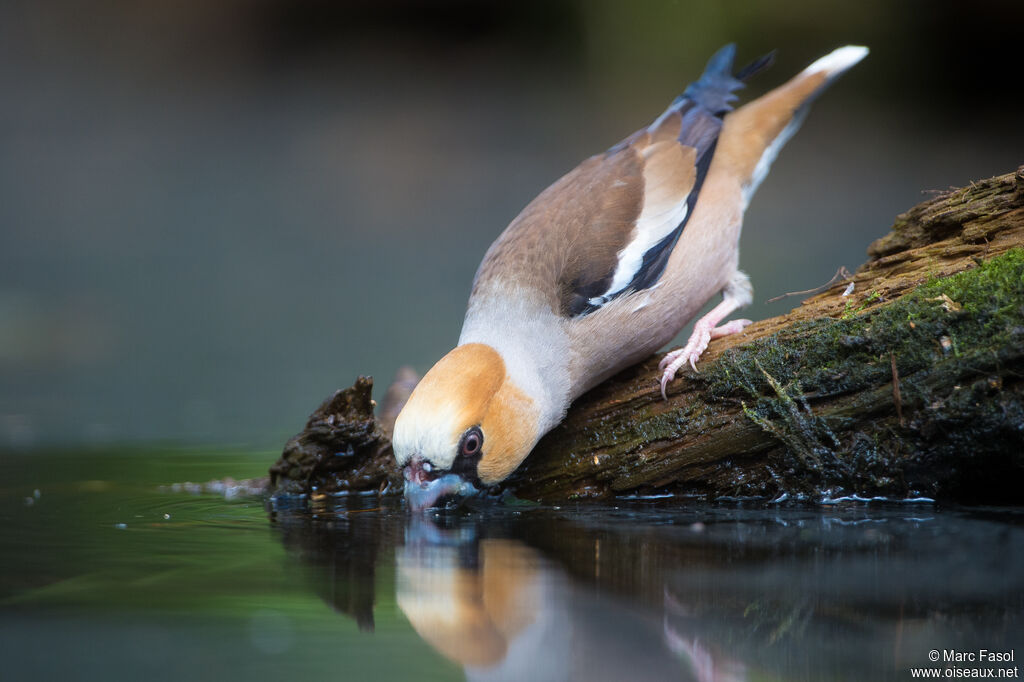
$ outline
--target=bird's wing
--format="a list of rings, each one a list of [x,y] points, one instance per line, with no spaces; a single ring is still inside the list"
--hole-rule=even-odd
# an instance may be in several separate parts
[[[516,219],[490,249],[478,271],[473,293],[500,279],[541,292],[558,312],[567,317],[587,315],[622,295],[655,286],[694,207],[714,152],[725,114],[731,110],[732,92],[743,85],[731,73],[734,49],[730,45],[712,57],[702,78],[688,87],[655,122],[605,152],[590,158],[539,195]],[[748,74],[764,63],[743,70]]]
[[[608,153],[632,155],[640,171],[636,175],[636,192],[641,198],[630,224],[620,232],[612,268],[580,286],[572,287],[574,297],[567,311],[572,315],[588,314],[621,295],[651,287],[658,282],[673,249],[692,212],[708,169],[722,124],[720,117],[707,111],[691,100],[681,98],[648,129],[630,139],[621,149],[613,149]]]

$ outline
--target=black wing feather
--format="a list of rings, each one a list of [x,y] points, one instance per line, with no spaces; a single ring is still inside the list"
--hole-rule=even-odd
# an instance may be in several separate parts
[[[613,278],[614,270],[595,282],[581,283],[576,287],[574,301],[568,312],[573,316],[590,314],[618,296],[652,287],[660,279],[674,247],[693,212],[709,168],[722,127],[725,114],[732,110],[731,104],[736,98],[734,92],[745,86],[741,78],[748,77],[770,65],[774,57],[774,52],[762,57],[740,70],[736,77],[732,75],[732,65],[736,47],[730,44],[717,51],[709,61],[701,78],[688,86],[684,92],[674,100],[663,115],[652,125],[652,129],[668,117],[678,114],[681,118],[679,143],[696,149],[696,173],[694,185],[687,199],[687,212],[680,224],[645,253],[641,265],[627,286],[618,291],[603,295]],[[610,149],[609,153],[617,152],[632,141],[632,137]]]

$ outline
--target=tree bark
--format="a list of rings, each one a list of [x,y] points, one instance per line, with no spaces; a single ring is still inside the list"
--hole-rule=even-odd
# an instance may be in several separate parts
[[[660,397],[656,356],[606,381],[574,402],[564,422],[546,436],[505,487],[519,497],[547,501],[653,494],[819,500],[844,496],[925,497],[970,502],[1022,502],[1024,473],[1024,249],[1024,191],[1024,168],[941,194],[898,216],[891,232],[868,247],[869,260],[854,273],[784,315],[757,322],[740,334],[713,341],[702,358],[699,374],[685,372],[671,384],[667,401]],[[388,443],[373,448],[380,476],[367,478],[366,462],[357,467],[362,484],[333,469],[332,475],[345,491],[370,486],[398,491],[399,475],[381,456]]]

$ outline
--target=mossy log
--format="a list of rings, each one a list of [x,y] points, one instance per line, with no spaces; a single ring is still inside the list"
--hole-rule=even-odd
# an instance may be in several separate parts
[[[846,495],[930,498],[989,503],[1024,502],[1024,248],[1024,169],[940,194],[899,216],[890,233],[869,246],[869,260],[853,274],[788,313],[752,324],[744,333],[713,341],[701,360],[700,373],[685,372],[671,385],[667,401],[660,397],[656,356],[615,376],[576,400],[562,424],[546,436],[506,486],[519,497],[547,501],[667,493],[715,498],[736,497],[819,499]],[[353,490],[374,485],[395,491],[398,475],[382,457],[387,445],[375,448],[374,466],[385,467],[373,481],[365,478],[366,464],[356,467],[366,481],[357,485],[342,468],[334,468],[323,490]]]

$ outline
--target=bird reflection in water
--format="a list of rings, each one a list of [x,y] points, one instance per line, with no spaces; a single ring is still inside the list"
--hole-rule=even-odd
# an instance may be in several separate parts
[[[697,680],[709,682],[731,682],[745,679],[744,667],[703,642],[698,631],[682,628],[670,612],[650,608],[574,579],[562,565],[515,536],[519,532],[537,537],[541,547],[555,537],[576,532],[567,521],[548,519],[542,532],[532,523],[471,516],[405,517],[402,533],[377,513],[355,513],[320,523],[320,540],[310,544],[310,533],[285,532],[286,544],[301,544],[306,562],[330,568],[335,577],[344,576],[345,587],[332,584],[320,593],[367,628],[372,628],[372,599],[358,593],[374,589],[374,578],[363,573],[370,555],[384,562],[387,545],[394,543],[396,604],[419,636],[441,655],[463,667],[469,680],[634,680],[639,671],[648,680]],[[323,537],[329,523],[332,536],[344,535],[342,556]],[[588,562],[579,550],[584,546],[572,542],[575,558],[598,569],[595,556]],[[670,609],[678,609],[680,604],[668,599]],[[350,540],[354,537],[363,538],[359,545]],[[589,545],[599,553],[600,543]]]
[[[721,682],[744,679],[740,664],[721,661],[691,633],[680,633],[667,626],[668,622],[615,598],[596,594],[592,588],[580,588],[556,565],[519,540],[500,538],[477,538],[471,528],[442,529],[425,519],[412,519],[406,533],[406,543],[397,554],[397,603],[419,635],[445,657],[463,666],[470,680],[553,680],[630,680],[642,669],[644,679],[687,679]]]
[[[391,595],[415,632],[441,656],[460,665],[469,680],[692,680],[723,682],[749,679],[896,679],[932,648],[968,647],[1009,650],[1024,634],[1024,528],[976,513],[937,514],[910,509],[777,509],[653,507],[496,510],[409,516],[399,504],[363,510],[349,500],[344,508],[287,509],[279,504],[273,516],[284,543],[323,600],[370,631],[374,627],[374,603]],[[999,561],[981,560],[993,547],[1000,547]]]

